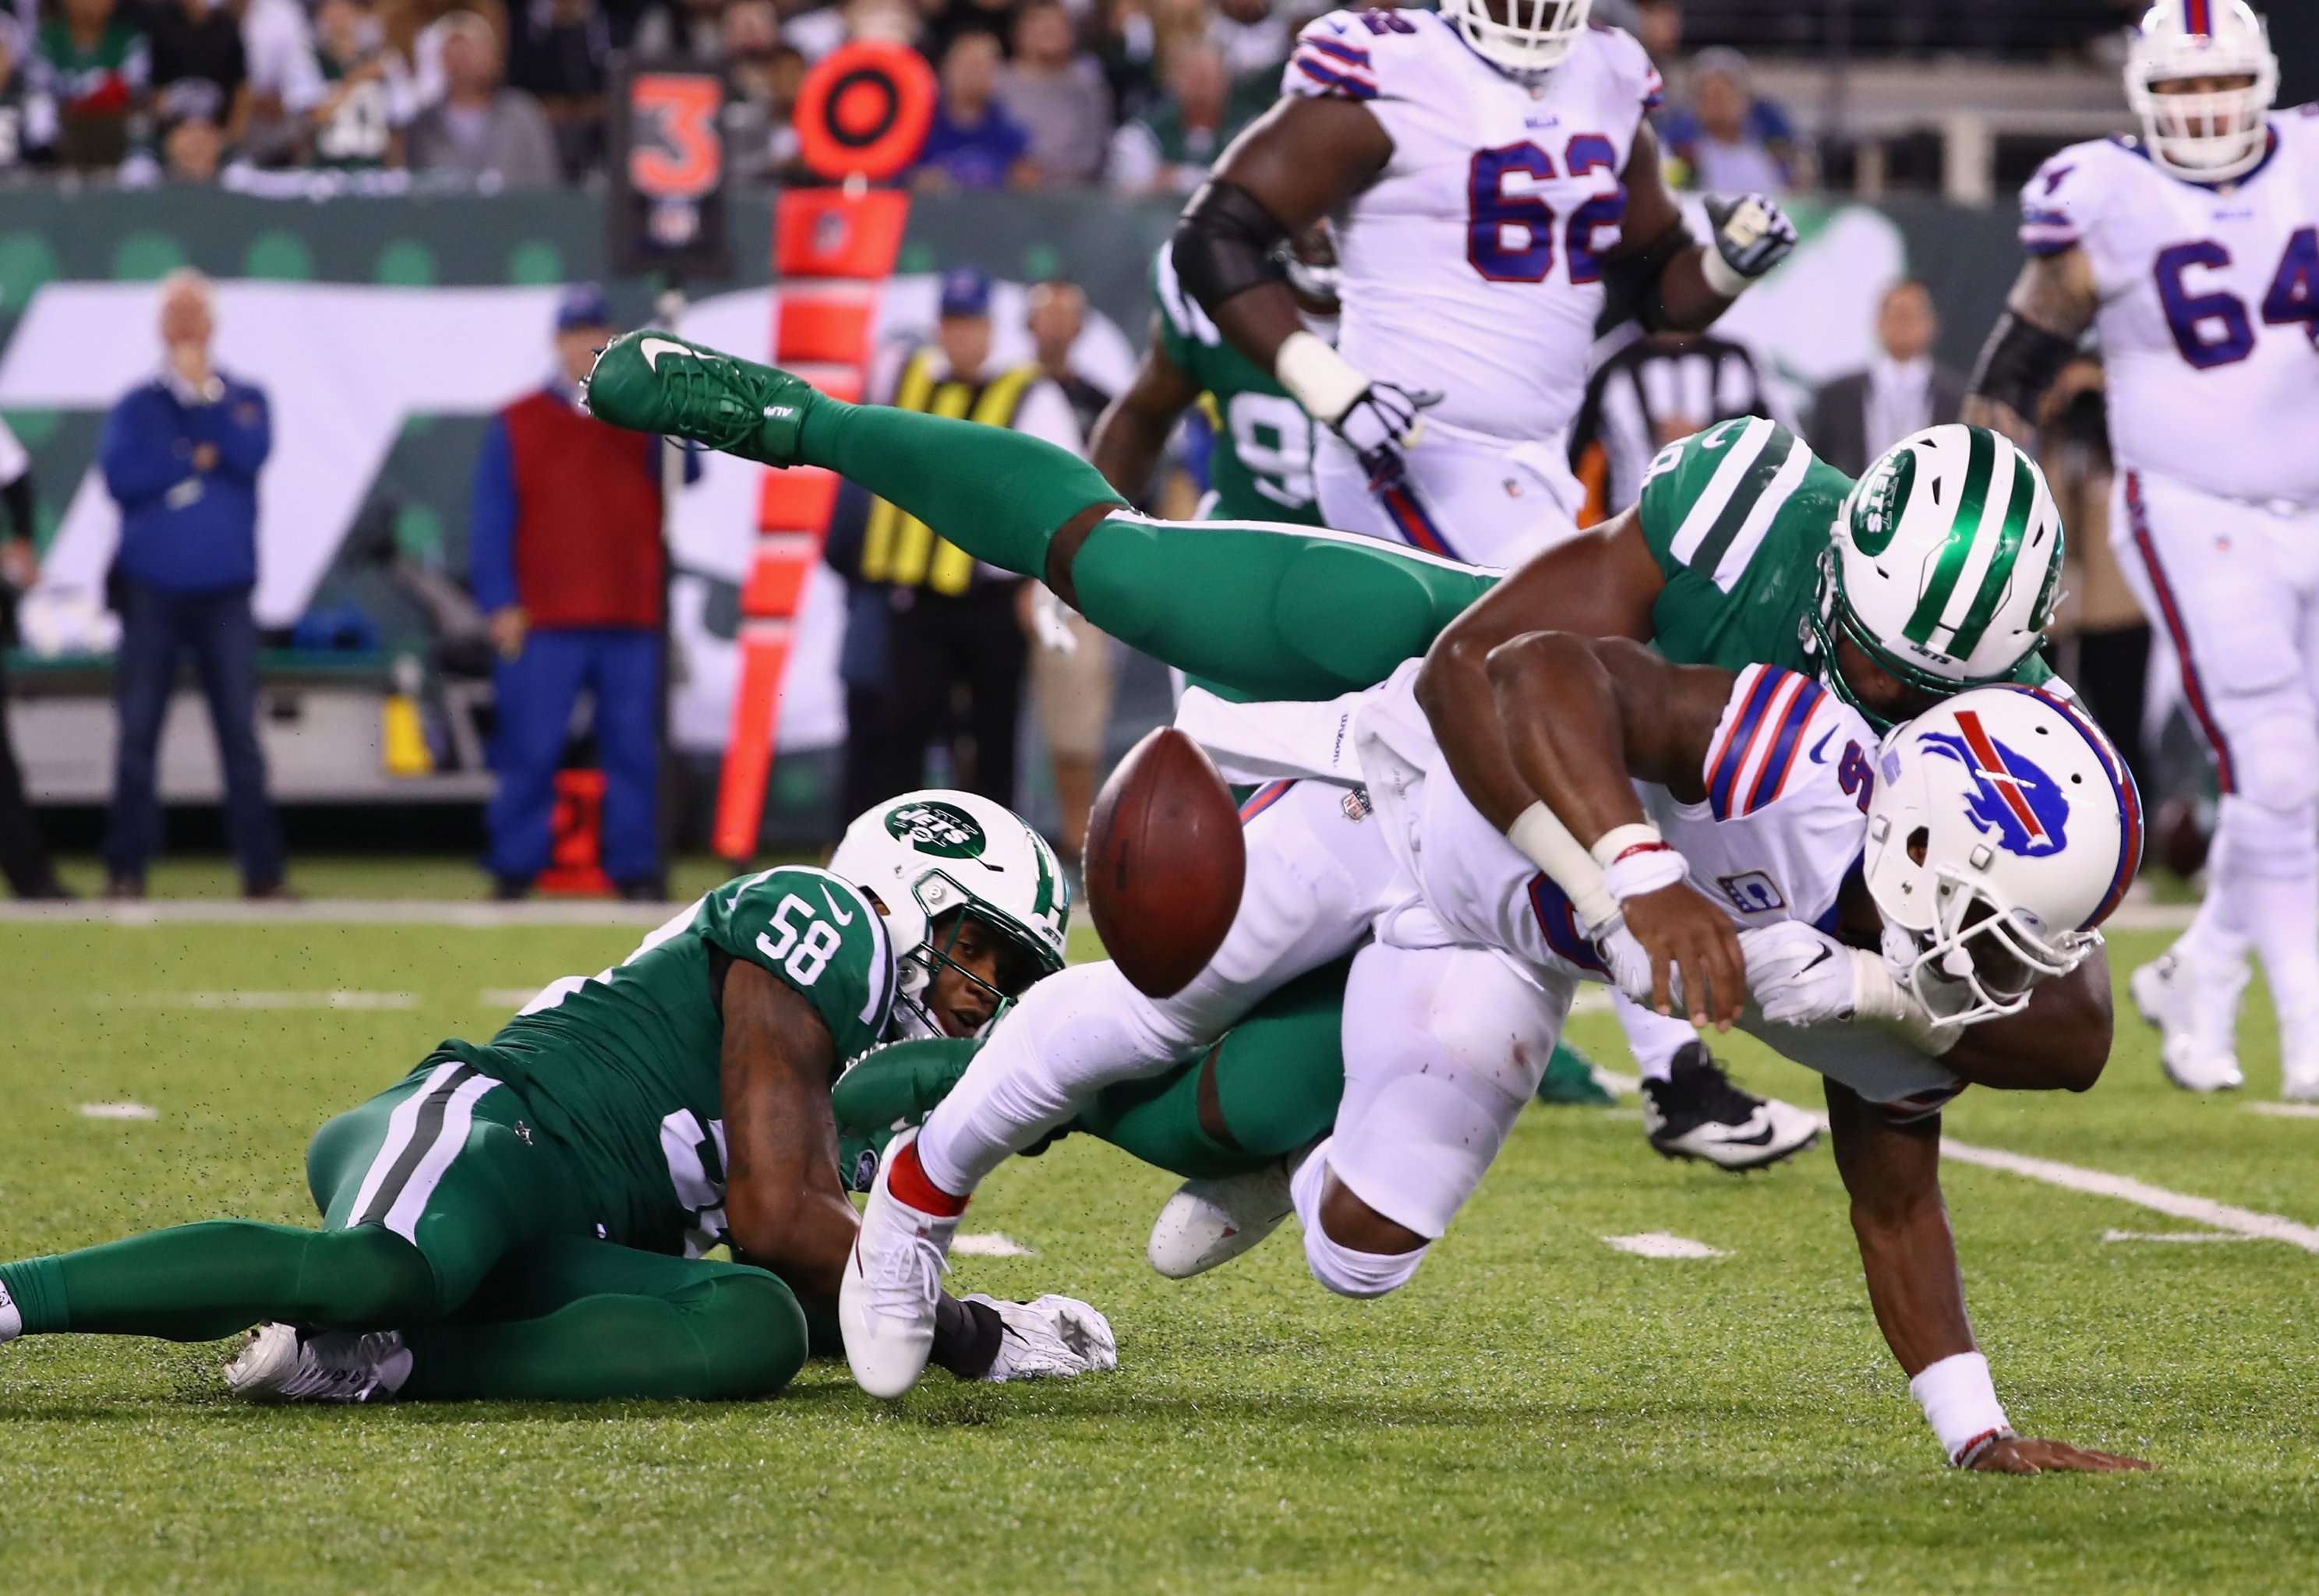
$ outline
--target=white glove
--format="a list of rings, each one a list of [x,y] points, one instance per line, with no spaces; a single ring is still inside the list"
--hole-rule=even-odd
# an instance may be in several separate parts
[[[1747,194],[1736,200],[1710,197],[1703,203],[1712,231],[1712,247],[1702,258],[1703,275],[1713,292],[1733,300],[1795,249],[1799,240],[1798,230],[1773,199],[1761,194]]]
[[[1594,943],[1608,969],[1610,983],[1647,1009],[1653,1004],[1654,985],[1651,958],[1637,939],[1627,930],[1622,920],[1615,920],[1594,935]],[[1683,1011],[1679,969],[1669,969],[1671,1005],[1679,1016]]]
[[[1859,981],[1853,951],[1809,924],[1789,921],[1741,931],[1738,937],[1745,960],[1748,988],[1767,1022],[1788,1025],[1806,1025],[1853,1019],[1857,1013]],[[1881,956],[1868,953],[1866,957],[1881,965]]]
[[[1069,625],[1069,619],[1075,612],[1045,585],[1034,586],[1031,605],[1031,623],[1036,642],[1043,648],[1063,655],[1074,655],[1079,645],[1078,635]]]
[[[1114,1369],[1117,1366],[1115,1340],[1106,1318],[1088,1303],[1060,1295],[1045,1294],[1028,1303],[1003,1301],[978,1293],[963,1300],[988,1305],[1001,1316],[1005,1329],[997,1359],[982,1378],[992,1383],[1045,1377],[1067,1377]]]
[[[1276,377],[1310,414],[1328,427],[1352,449],[1367,473],[1373,491],[1403,475],[1402,451],[1415,446],[1422,430],[1422,410],[1441,401],[1441,393],[1410,391],[1391,383],[1373,380],[1352,365],[1319,337],[1300,329],[1283,343],[1275,360]]]

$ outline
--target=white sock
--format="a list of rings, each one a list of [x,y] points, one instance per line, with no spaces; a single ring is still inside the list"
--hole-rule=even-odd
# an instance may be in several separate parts
[[[1699,1040],[1698,1032],[1687,1020],[1660,1014],[1627,996],[1614,987],[1611,992],[1612,1005],[1643,1080],[1670,1080],[1674,1059],[1685,1047]]]
[[[2261,807],[2243,797],[2230,794],[2222,800],[2211,894],[2224,899],[2231,924],[2243,928],[2260,954],[2278,1014],[2305,1016],[2319,1011],[2319,804],[2283,811]]]
[[[1069,1122],[1105,1087],[1166,1069],[1204,1039],[1186,1036],[1151,1000],[1134,989],[1111,963],[1105,962],[1068,969],[1033,986],[1000,1023],[956,1086],[928,1119],[916,1144],[920,1165],[937,1188],[964,1197],[1006,1159]]]
[[[1330,1174],[1328,1159],[1333,1138],[1322,1141],[1296,1171],[1290,1191],[1303,1228],[1308,1267],[1314,1279],[1334,1294],[1361,1300],[1378,1298],[1404,1285],[1416,1272],[1431,1243],[1404,1254],[1383,1255],[1360,1252],[1336,1242],[1325,1234],[1320,1213]]]

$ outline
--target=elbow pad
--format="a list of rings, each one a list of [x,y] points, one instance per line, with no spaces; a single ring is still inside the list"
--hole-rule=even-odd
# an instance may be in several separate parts
[[[1674,261],[1700,242],[1680,219],[1658,237],[1636,250],[1603,259],[1602,268],[1607,295],[1601,327],[1605,331],[1631,317],[1647,331],[1665,330],[1670,325],[1662,293],[1662,278]]]
[[[1968,391],[2007,406],[2034,425],[2042,398],[2078,350],[2078,340],[2059,335],[2025,320],[2009,310],[2001,314],[1981,352]]]
[[[1286,231],[1250,192],[1226,180],[1212,177],[1196,192],[1178,219],[1170,255],[1178,278],[1196,301],[1211,311],[1242,292],[1270,283],[1286,283],[1286,272],[1273,252],[1286,239]]]

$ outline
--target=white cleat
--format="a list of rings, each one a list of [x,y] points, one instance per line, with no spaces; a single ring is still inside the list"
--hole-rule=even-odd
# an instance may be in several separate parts
[[[413,1358],[398,1332],[307,1332],[277,1321],[259,1327],[224,1373],[230,1394],[245,1401],[267,1403],[298,1402],[357,1403],[390,1401],[409,1378]]]
[[[5,1285],[0,1283],[0,1344],[5,1344],[21,1335],[23,1331],[23,1319]]]
[[[894,1137],[875,1177],[841,1281],[838,1309],[840,1326],[851,1370],[862,1389],[877,1398],[898,1398],[913,1388],[931,1353],[947,1254],[959,1218],[927,1214],[893,1196],[889,1184],[898,1157],[918,1136],[915,1127]]]
[[[1159,1274],[1171,1279],[1187,1279],[1218,1267],[1259,1245],[1292,1213],[1291,1176],[1302,1154],[1275,1161],[1254,1172],[1219,1178],[1187,1180],[1162,1207],[1152,1227],[1147,1248],[1149,1262]]]
[[[2129,981],[2130,995],[2142,1019],[2161,1032],[2161,1065],[2169,1080],[2182,1089],[2202,1094],[2242,1088],[2245,1079],[2235,1055],[2234,1034],[2239,999],[2250,973],[2243,962],[2194,979],[2187,959],[2171,951],[2134,970]]]
[[[1818,1118],[1795,1105],[1755,1096],[1734,1084],[1702,1043],[1693,1042],[1679,1050],[1666,1080],[1647,1079],[1642,1086],[1645,1126],[1650,1145],[1665,1158],[1698,1160],[1738,1174],[1766,1168],[1809,1148],[1818,1138]]]

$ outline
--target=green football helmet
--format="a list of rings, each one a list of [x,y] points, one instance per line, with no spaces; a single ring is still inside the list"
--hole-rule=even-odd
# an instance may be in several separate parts
[[[1069,885],[1052,850],[1038,834],[1008,809],[978,795],[934,789],[906,794],[873,807],[852,822],[827,866],[831,872],[874,895],[886,910],[886,927],[897,960],[897,991],[892,1035],[898,1037],[945,1035],[930,1005],[930,990],[940,969],[953,968],[995,999],[994,1019],[1030,984],[1062,969],[1070,905]],[[1007,951],[996,983],[982,981],[951,958],[960,927],[968,916],[997,934]]]
[[[2060,513],[2041,468],[2011,441],[1986,428],[1945,423],[1908,437],[1870,465],[1847,496],[1821,561],[1818,604],[1804,621],[1808,648],[1820,660],[1822,678],[1842,700],[1868,714],[1837,667],[1834,640],[1845,636],[1884,671],[1912,688],[1944,697],[1972,688],[2012,681],[2029,664],[2053,616],[2065,544]]]

